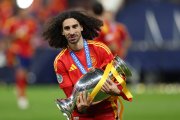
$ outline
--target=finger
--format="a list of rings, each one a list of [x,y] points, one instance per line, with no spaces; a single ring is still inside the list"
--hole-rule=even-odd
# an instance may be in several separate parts
[[[77,96],[76,103],[79,103],[79,96]]]
[[[83,99],[83,94],[84,93],[80,92],[79,99],[80,102],[78,103],[83,103],[84,102]]]
[[[87,100],[89,106],[92,102],[90,97],[90,93],[87,94]]]
[[[86,98],[87,100],[86,95],[86,91],[83,91],[82,94],[83,102],[86,103],[87,102]]]
[[[108,90],[109,90],[111,86],[110,85],[107,81],[106,81],[103,86]]]
[[[106,83],[106,85],[110,88],[113,84],[112,80],[107,80]]]
[[[78,95],[76,102],[77,107],[78,106],[80,102],[80,96]]]
[[[111,80],[109,79],[106,81],[110,84],[108,85],[113,85],[115,83]]]
[[[88,93],[86,92],[88,91],[84,91],[85,100],[84,98],[85,102],[85,103],[88,107],[90,104],[90,97],[89,99],[90,94]]]
[[[107,93],[109,92],[109,89],[105,83],[102,87],[106,94]]]
[[[102,85],[101,90],[103,92],[105,92],[105,89]]]

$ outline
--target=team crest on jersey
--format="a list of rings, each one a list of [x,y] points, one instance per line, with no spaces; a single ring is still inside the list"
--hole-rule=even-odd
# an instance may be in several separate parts
[[[63,82],[63,78],[62,75],[58,74],[56,74],[58,83],[62,83]]]

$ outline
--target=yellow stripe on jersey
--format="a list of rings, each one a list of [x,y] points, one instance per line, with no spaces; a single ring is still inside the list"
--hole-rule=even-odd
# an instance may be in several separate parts
[[[86,41],[90,44],[95,44],[93,45],[98,46],[104,49],[105,49],[108,54],[111,54],[111,52],[109,48],[103,43],[97,41],[89,40],[91,41]]]
[[[115,118],[119,117],[118,116],[118,105],[114,102],[117,101],[118,97],[116,96],[112,96],[109,98],[108,99],[109,102],[110,100],[111,106],[115,115]]]
[[[54,70],[57,71],[57,63],[58,59],[62,56],[67,49],[68,48],[64,49],[56,56],[54,63]]]
[[[111,101],[111,106],[113,109],[115,116],[116,119],[118,115],[117,116],[118,111],[117,110],[117,106],[115,102],[113,101]]]
[[[105,49],[108,54],[111,54],[111,51],[107,49],[103,46],[101,45],[95,44],[95,46],[98,46]]]

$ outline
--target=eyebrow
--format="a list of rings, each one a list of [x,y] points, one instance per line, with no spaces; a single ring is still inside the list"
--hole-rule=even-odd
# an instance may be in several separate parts
[[[78,24],[75,24],[71,26],[73,27],[73,28],[78,26]]]
[[[65,26],[64,29],[69,29],[70,27],[69,26]]]
[[[78,24],[73,24],[72,27],[74,27],[78,26]],[[71,26],[69,26],[64,26],[64,28],[67,28]]]

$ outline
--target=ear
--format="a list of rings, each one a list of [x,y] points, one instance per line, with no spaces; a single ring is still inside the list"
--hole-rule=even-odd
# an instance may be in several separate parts
[[[63,30],[61,34],[64,35],[64,34]]]

